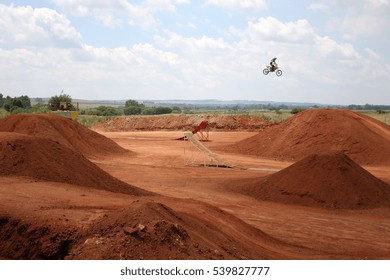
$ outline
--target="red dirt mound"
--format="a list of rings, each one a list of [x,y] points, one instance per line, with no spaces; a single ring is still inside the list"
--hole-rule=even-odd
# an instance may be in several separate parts
[[[122,117],[103,121],[94,126],[93,129],[115,132],[113,131],[122,131],[145,130],[149,131],[162,130],[186,130],[191,131],[197,127],[201,122],[207,120],[208,122],[208,129],[212,130],[227,131],[232,131],[236,130],[245,131],[259,131],[272,124],[257,116],[234,116],[228,115],[216,114],[214,115],[176,115],[154,116],[142,116]]]
[[[302,246],[295,246],[279,240],[244,222],[236,217],[217,208],[194,200],[181,200],[159,197],[155,202],[150,198],[138,198],[130,202],[126,207],[107,211],[99,218],[86,226],[75,225],[71,220],[66,222],[62,219],[52,218],[46,214],[40,215],[34,211],[31,216],[25,215],[21,218],[0,215],[0,259],[82,259],[86,260],[103,259],[117,260],[122,259],[236,259],[294,259],[299,258],[299,254],[305,254],[306,258],[318,258],[318,252]]]
[[[0,120],[0,131],[21,133],[50,139],[56,141],[65,146],[71,149],[79,152],[87,156],[117,154],[122,154],[130,151],[122,148],[113,141],[96,132],[86,128],[77,122],[68,118],[52,114],[24,114],[20,115],[12,115],[6,118]]]
[[[77,234],[76,230],[66,225],[59,228],[52,221],[44,223],[26,223],[19,219],[12,218],[7,216],[0,216],[0,259],[19,259],[23,260],[40,259],[62,259],[67,255],[70,243],[76,238]]]
[[[23,134],[8,132],[0,132],[0,175],[5,176],[28,176],[40,180],[59,182],[66,183],[128,194],[137,195],[147,194],[147,192],[125,183],[113,177],[98,167],[87,159],[81,154],[74,151],[56,142],[49,139],[31,136]]]
[[[235,217],[216,208],[193,201],[188,202],[195,205],[199,210],[206,211],[204,215],[197,213],[193,217],[185,213],[179,213],[162,203],[150,201],[143,201],[137,200],[124,209],[105,216],[102,220],[91,227],[86,238],[72,248],[67,259],[252,259],[287,258],[286,250],[297,247],[288,245],[243,222]]]
[[[390,206],[390,185],[380,180],[358,165],[343,153],[329,153],[320,155],[311,155],[278,172],[263,178],[247,182],[246,186],[238,188],[239,191],[262,200],[268,200],[282,203],[293,204],[315,207],[321,207],[343,209],[366,209]]]
[[[359,114],[348,110],[328,109],[315,109],[302,112],[284,122],[266,129],[254,136],[227,147],[222,148],[224,151],[252,155],[267,158],[282,160],[299,160],[311,154],[320,153],[324,151],[339,151],[343,152],[360,164],[385,165],[390,165],[390,126],[364,115]]]

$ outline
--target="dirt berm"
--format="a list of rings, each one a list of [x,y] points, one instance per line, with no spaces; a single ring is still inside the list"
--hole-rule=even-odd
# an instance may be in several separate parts
[[[12,115],[6,118],[0,120],[0,131],[9,132],[14,132],[51,139],[75,151],[77,151],[89,157],[94,156],[116,154],[125,154],[129,155],[131,152],[121,147],[111,140],[98,133],[86,128],[77,122],[68,118],[52,114],[22,114],[20,115]]]
[[[238,153],[273,159],[281,160],[294,161],[299,160],[309,155],[329,151],[339,151],[345,153],[353,160],[362,165],[390,165],[390,126],[380,122],[368,116],[347,110],[331,109],[314,109],[304,111],[298,114],[286,121],[267,128],[256,135],[238,142],[232,145],[221,148],[225,152]]]
[[[202,121],[208,121],[208,127],[210,130],[229,131],[259,131],[272,124],[257,116],[235,116],[218,114],[210,115],[204,114],[206,115],[175,115],[153,116],[138,116],[120,117],[103,121],[94,126],[93,129],[113,132],[118,131],[135,131],[139,130],[143,131],[168,130],[182,130],[191,131],[197,127]]]
[[[310,155],[286,168],[265,178],[251,179],[234,183],[230,187],[234,190],[240,192],[261,200],[265,200],[288,204],[335,209],[366,209],[390,206],[390,185],[377,178],[353,161],[343,153],[331,152],[332,153]]]
[[[27,176],[38,180],[59,182],[83,186],[134,195],[142,195],[150,193],[138,188],[127,184],[113,177],[91,162],[81,154],[74,151],[52,140],[44,138],[9,132],[0,132],[0,161],[1,163],[0,176]]]

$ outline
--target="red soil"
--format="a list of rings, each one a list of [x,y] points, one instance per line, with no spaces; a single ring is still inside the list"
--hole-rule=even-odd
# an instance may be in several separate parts
[[[1,164],[0,175],[5,176],[27,176],[40,180],[66,183],[128,194],[140,195],[149,193],[132,186],[131,186],[113,177],[98,167],[87,159],[82,155],[52,140],[28,135],[10,132],[0,132],[0,162]]]
[[[224,148],[224,151],[244,154],[273,159],[295,161],[303,158],[309,155],[319,153],[326,151],[338,151],[343,152],[359,164],[380,165],[390,165],[390,126],[380,122],[367,116],[346,110],[326,109],[314,109],[302,112],[284,122],[266,129],[254,136]]]
[[[88,155],[94,155],[101,150],[109,152],[111,143],[98,140],[91,148],[92,138],[99,138],[68,120],[54,116],[41,116],[31,115],[26,119],[22,116],[14,116],[0,121],[0,128],[19,129],[34,136],[12,132],[0,132],[0,259],[245,259],[268,259],[389,258],[388,208],[362,211],[327,211],[318,207],[353,209],[384,207],[390,206],[389,185],[375,178],[343,154],[336,153],[309,157],[279,172],[265,178],[246,180],[245,184],[235,183],[235,189],[257,199],[225,190],[228,183],[239,178],[248,178],[248,170],[201,169],[181,166],[182,145],[168,137],[166,141],[137,138],[130,143],[126,134],[117,139],[125,147],[131,145],[138,152],[131,158],[114,156],[109,160],[101,158],[100,165],[112,175],[162,195],[142,196],[150,193],[117,180],[96,166],[75,150],[82,150]],[[358,115],[365,127],[377,132],[377,139],[389,139],[388,127]],[[172,163],[172,159],[180,161],[180,167]],[[368,149],[367,153],[372,159],[373,152]],[[253,179],[260,173],[250,173]],[[309,130],[316,128],[308,122]],[[311,206],[304,208],[292,204]]]
[[[304,253],[311,258],[318,258],[316,251],[300,246],[295,246],[279,240],[227,213],[217,208],[195,200],[173,199],[161,197],[154,197],[149,200],[144,198],[133,199],[129,196],[125,207],[107,212],[100,218],[83,228],[80,223],[76,226],[72,224],[72,216],[64,222],[64,215],[59,219],[44,220],[46,217],[13,218],[0,215],[0,259],[87,259],[91,260],[100,259],[190,259],[289,259],[297,257],[297,252]],[[187,212],[178,211],[173,209],[184,205]],[[64,213],[68,213],[66,205],[61,205]],[[167,204],[171,205],[175,208],[168,207]],[[95,207],[90,208],[96,211]]]
[[[24,176],[36,179],[31,184],[38,183],[37,189],[32,196],[30,187],[20,190],[24,197],[30,197],[28,206],[17,208],[13,214],[0,213],[0,258],[15,259],[206,259],[220,259],[295,258],[297,248],[280,241],[249,225],[235,217],[207,204],[192,200],[172,200],[159,196],[150,196],[150,192],[142,190],[118,180],[99,168],[78,151],[93,155],[99,150],[110,150],[111,143],[103,137],[98,137],[69,119],[51,115],[20,115],[10,117],[0,122],[1,129],[20,132],[0,132],[0,176]],[[109,202],[115,192],[138,196],[126,196],[120,198],[122,206],[110,206],[108,211],[101,206],[89,205],[87,201],[96,197],[96,190],[110,191],[104,195]],[[62,200],[63,190],[55,184],[42,194],[39,185],[41,181],[50,183],[57,182],[70,184],[66,188],[67,196],[74,200],[73,205],[68,199]],[[175,207],[188,209],[189,213],[178,212],[164,204],[165,200]],[[93,213],[90,217],[79,218],[77,213],[88,210]],[[104,140],[95,141],[96,147],[90,147],[87,143],[91,138]],[[67,216],[69,212],[74,212],[74,216]],[[308,254],[315,254],[311,250],[307,250]],[[60,216],[56,217],[58,207]],[[15,195],[7,198],[13,200]],[[99,216],[103,210],[106,214]],[[306,250],[300,246],[298,250]]]
[[[82,242],[75,244],[66,259],[254,259],[287,258],[289,250],[294,250],[298,248],[286,244],[245,223],[231,215],[216,208],[196,201],[184,200],[178,200],[172,204],[183,203],[201,210],[205,214],[194,213],[190,214],[178,212],[164,204],[159,202],[136,200],[129,207],[105,216],[103,219],[91,226]],[[300,247],[309,253],[310,251]]]
[[[118,154],[129,153],[129,151],[122,148],[113,141],[91,130],[86,128],[77,122],[68,118],[52,114],[23,114],[21,115],[12,115],[6,118],[0,120],[0,131],[9,132],[14,132],[51,139],[75,151],[77,151],[87,156]]]
[[[320,155],[311,155],[278,172],[264,178],[247,181],[244,185],[234,189],[259,199],[273,201],[281,203],[294,204],[315,207],[320,207],[342,209],[366,209],[390,206],[390,185],[380,180],[361,167],[344,154],[340,153],[329,153]]]
[[[38,220],[25,222],[19,219],[12,218],[8,216],[0,216],[0,259],[21,259],[25,260],[38,259],[63,259],[68,253],[69,246],[74,238],[76,238],[77,232],[76,230],[65,226],[55,226],[52,220],[45,223],[36,221]]]
[[[232,131],[230,130],[251,131],[259,131],[271,125],[270,123],[259,117],[255,116],[236,116],[222,115],[215,114],[217,115],[175,115],[153,116],[139,116],[125,117],[106,120],[99,123],[93,127],[94,129],[113,132],[118,131],[147,130],[147,131],[162,130],[186,130],[191,131],[199,125],[202,121],[207,120],[209,129],[213,130]]]

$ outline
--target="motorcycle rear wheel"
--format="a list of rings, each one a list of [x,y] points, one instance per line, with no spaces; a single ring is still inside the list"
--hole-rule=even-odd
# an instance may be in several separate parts
[[[270,71],[268,70],[270,69],[267,68],[263,69],[263,73],[264,75],[268,75]]]

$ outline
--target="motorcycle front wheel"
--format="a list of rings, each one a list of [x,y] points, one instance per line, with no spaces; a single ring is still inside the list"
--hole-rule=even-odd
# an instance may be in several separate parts
[[[268,75],[270,71],[268,70],[270,69],[266,68],[263,70],[263,74],[265,75]]]
[[[281,76],[282,74],[282,72],[279,68],[276,72],[277,77],[278,76]]]

